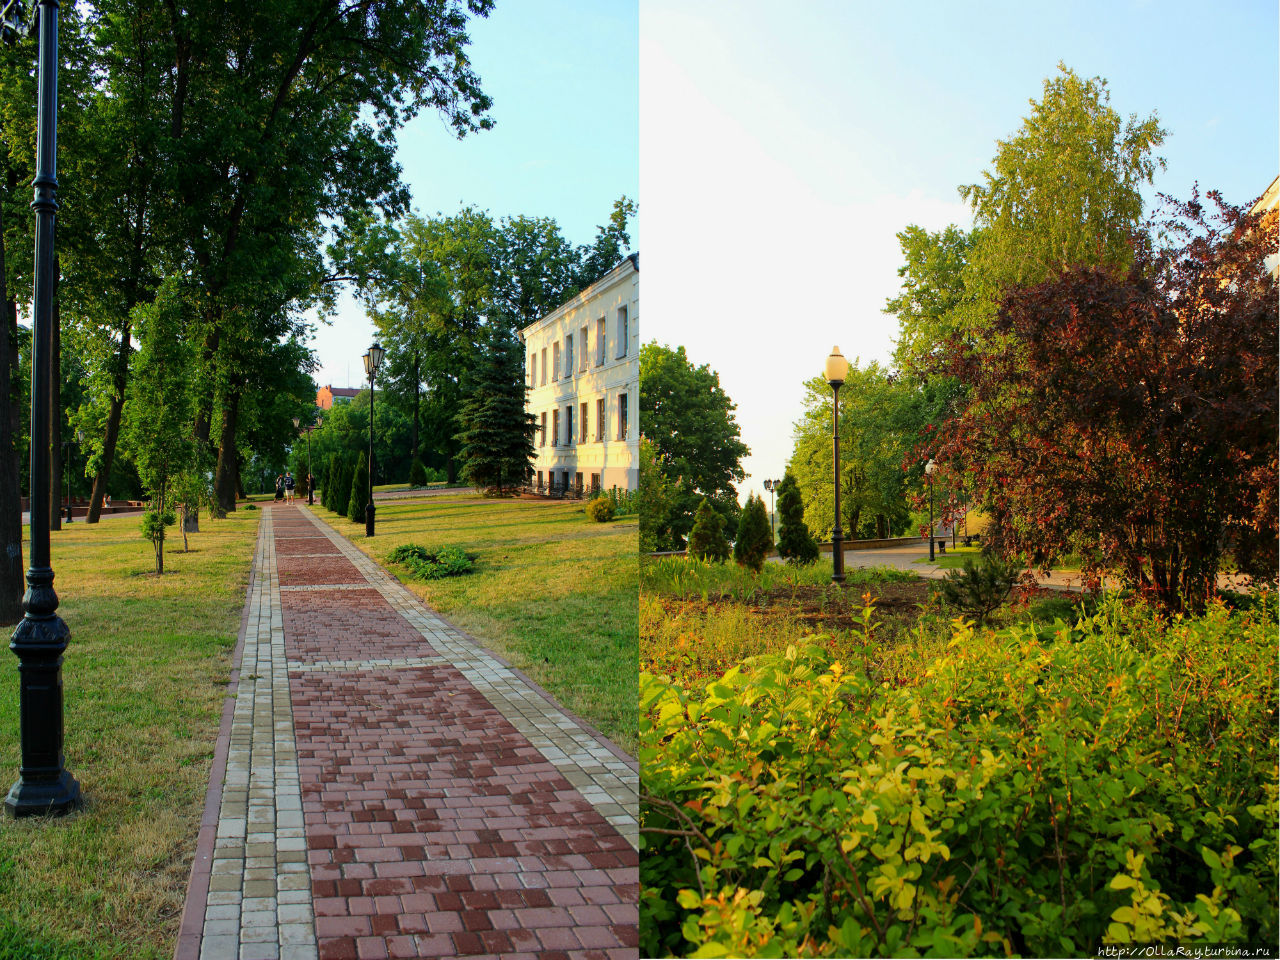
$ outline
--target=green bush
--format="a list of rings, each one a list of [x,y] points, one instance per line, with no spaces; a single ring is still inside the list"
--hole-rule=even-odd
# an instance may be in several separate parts
[[[608,496],[594,498],[588,502],[584,510],[587,516],[592,520],[598,522],[606,522],[612,520],[615,515],[615,508],[612,501]]]
[[[940,584],[940,594],[946,603],[960,610],[979,624],[986,623],[994,611],[1003,604],[1021,576],[1021,566],[1016,562],[1005,561],[988,552],[984,552],[977,563],[971,558],[965,558],[962,568],[950,571]]]
[[[1168,620],[1141,603],[1103,602],[1096,614],[1071,625],[1061,622],[1047,643],[1029,626],[979,633],[959,623],[946,655],[921,666],[918,675],[882,685],[835,662],[818,646],[750,660],[698,690],[646,673],[640,675],[642,956],[1096,955],[1105,943],[1277,943],[1276,605],[1273,597],[1264,612],[1234,613],[1217,603],[1201,618]]]
[[[411,465],[409,478],[410,486],[414,488],[427,487],[428,481],[426,469],[420,459],[415,458]]]
[[[396,547],[389,556],[390,561],[405,565],[416,579],[431,580],[471,573],[475,567],[476,556],[467,553],[457,547],[449,546],[434,552],[414,543]]]
[[[710,504],[708,499],[704,497],[695,514],[695,521],[688,540],[687,554],[690,559],[725,562],[729,555],[729,545],[724,533],[725,520]]]
[[[757,572],[762,569],[766,555],[772,546],[772,535],[766,510],[762,498],[750,495],[740,518],[733,550],[734,559],[737,564]]]

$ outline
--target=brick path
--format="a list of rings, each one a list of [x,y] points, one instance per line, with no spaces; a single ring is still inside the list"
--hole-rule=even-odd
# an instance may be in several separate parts
[[[273,505],[263,513],[230,701],[224,717],[176,955],[179,960],[338,960],[391,957],[636,958],[638,954],[637,776],[635,763],[563,712],[526,679],[433,612],[335,531],[298,506]]]

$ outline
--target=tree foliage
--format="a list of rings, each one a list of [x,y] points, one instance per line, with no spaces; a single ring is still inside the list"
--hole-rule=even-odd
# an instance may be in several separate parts
[[[706,498],[726,521],[727,534],[734,535],[738,510],[734,483],[746,477],[740,461],[750,450],[739,438],[740,430],[733,413],[735,405],[721,387],[718,374],[705,364],[695,367],[681,345],[675,349],[652,342],[641,348],[639,403],[641,432],[655,447],[655,462],[673,489],[664,527],[654,533],[659,539],[668,538],[674,545],[683,543],[694,523],[694,512]]]
[[[673,497],[672,485],[665,476],[657,459],[658,455],[653,443],[649,438],[641,436],[639,443],[639,479],[637,508],[639,520],[639,549],[641,553],[646,553],[673,549],[668,519]]]
[[[1134,263],[1123,277],[1094,267],[1078,267],[1007,297],[993,325],[1009,348],[999,355],[981,355],[954,344],[951,368],[972,388],[969,405],[947,428],[939,458],[970,470],[991,511],[990,540],[1005,553],[1024,553],[1045,568],[1069,548],[1081,553],[1090,569],[1114,571],[1133,587],[1152,591],[1169,610],[1200,609],[1213,589],[1226,547],[1242,570],[1274,578],[1277,528],[1277,286],[1263,263],[1277,245],[1276,215],[1247,215],[1210,194],[1219,209],[1209,217],[1197,199],[1172,206],[1169,216],[1153,226],[1157,241],[1138,238]]]
[[[361,451],[354,463],[349,496],[345,512],[348,520],[354,523],[364,523],[367,505],[371,502],[371,493],[368,470],[369,466],[367,452]]]

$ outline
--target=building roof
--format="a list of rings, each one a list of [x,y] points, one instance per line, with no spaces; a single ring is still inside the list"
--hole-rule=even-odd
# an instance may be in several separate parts
[[[639,252],[628,255],[606,274],[597,281],[575,295],[550,313],[521,329],[520,333],[521,339],[525,339],[526,333],[543,324],[555,320],[570,310],[587,302],[595,292],[616,282],[623,277],[639,271]]]
[[[357,396],[362,390],[354,388],[342,388],[334,387],[330,385],[326,385],[323,389],[327,389],[333,397],[342,397],[353,398]]]

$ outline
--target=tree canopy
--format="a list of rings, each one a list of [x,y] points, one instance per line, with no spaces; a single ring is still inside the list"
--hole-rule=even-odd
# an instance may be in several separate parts
[[[726,521],[730,538],[736,529],[737,495],[734,485],[746,477],[740,461],[750,450],[740,439],[740,430],[733,413],[735,405],[721,387],[718,374],[705,364],[694,367],[682,345],[674,349],[651,341],[640,349],[639,407],[641,432],[654,446],[656,464],[672,487],[665,529],[654,534],[659,540],[668,539],[674,544],[682,544],[693,526],[694,514],[705,497]]]

